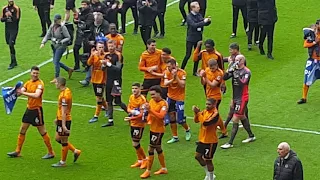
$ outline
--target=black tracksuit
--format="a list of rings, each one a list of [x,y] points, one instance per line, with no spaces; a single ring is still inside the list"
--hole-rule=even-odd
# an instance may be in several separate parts
[[[164,20],[166,9],[167,0],[156,0],[157,2],[157,16],[155,17],[158,17],[160,26],[160,34],[163,35],[165,34],[165,22]],[[158,34],[159,32],[156,21],[153,26],[155,34]]]
[[[157,2],[154,0],[149,0],[150,6],[145,5],[142,3],[146,1],[143,0],[138,0],[137,4],[139,15],[139,19],[140,31],[142,39],[145,45],[146,45],[147,40],[151,38],[151,33],[152,27],[154,24],[155,17],[157,13]]]
[[[73,49],[74,54],[74,58],[75,64],[74,69],[79,69],[80,67],[80,60],[79,51],[83,44],[83,53],[90,53],[89,36],[90,38],[90,30],[93,26],[94,18],[92,11],[93,10],[89,7],[85,9],[80,8],[79,11],[79,18],[78,16],[79,21],[76,21],[74,22],[77,26],[76,36]]]
[[[118,0],[104,0],[103,2],[107,7],[106,15],[106,19],[109,23],[113,23],[116,24],[116,25],[117,30],[119,27],[118,19],[118,15],[119,11],[120,11],[118,7],[120,3]],[[116,4],[117,5],[116,8],[112,9],[113,4]]]
[[[5,36],[6,42],[9,46],[10,49],[11,59],[10,67],[13,67],[17,65],[16,58],[16,54],[14,46],[15,44],[16,38],[18,34],[19,28],[19,24],[21,16],[21,11],[19,7],[14,4],[15,5],[10,5],[3,7],[2,12],[1,22],[4,22],[5,24]],[[4,14],[6,14],[6,12],[11,12],[12,15],[8,17]]]
[[[128,9],[130,8],[132,12],[132,14],[134,21],[134,31],[137,32],[138,28],[138,15],[137,4],[137,0],[123,0],[123,2],[121,10],[121,32],[124,33],[126,32],[126,14]]]
[[[45,35],[47,30],[47,28],[49,28],[52,22],[51,23],[50,16],[50,5],[54,5],[54,1],[56,0],[33,0],[33,6],[37,7],[38,14],[40,19],[42,30],[42,34]]]
[[[197,42],[202,40],[202,36],[204,28],[204,26],[208,26],[211,22],[204,23],[204,19],[200,13],[194,13],[192,12],[188,14],[187,18],[187,22],[188,28],[187,28],[186,47],[186,53],[182,63],[181,66],[182,69],[186,69],[185,68],[189,59],[191,55],[192,49],[193,48],[195,49],[197,45]],[[194,75],[197,71],[199,62],[198,61],[194,63],[193,72]]]
[[[237,34],[237,28],[238,22],[239,10],[241,11],[243,18],[243,22],[244,28],[246,31],[248,23],[247,20],[247,13],[246,0],[232,0],[233,12],[233,24],[232,29],[233,33]]]
[[[275,24],[276,23],[278,19],[277,15],[277,11],[276,7],[275,0],[258,0],[258,23],[261,27],[260,41],[259,44],[260,51],[264,51],[263,47],[264,41],[267,35],[268,41],[268,54],[272,54],[273,48],[273,39]]]
[[[252,44],[252,37],[254,31],[254,40],[255,42],[258,41],[259,36],[259,32],[258,17],[258,11],[257,0],[247,0],[247,18],[249,25],[249,30],[247,34],[248,36],[248,44]]]

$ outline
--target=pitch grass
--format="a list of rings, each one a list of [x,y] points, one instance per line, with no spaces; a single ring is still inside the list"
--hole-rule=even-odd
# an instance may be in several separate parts
[[[235,41],[241,44],[241,52],[247,57],[248,65],[252,72],[252,78],[250,88],[250,119],[251,123],[301,129],[318,130],[319,125],[319,83],[311,87],[307,104],[298,106],[296,102],[301,96],[301,90],[305,63],[307,56],[306,50],[302,48],[302,28],[314,22],[317,18],[318,11],[312,7],[318,1],[310,0],[308,4],[301,0],[293,1],[283,0],[277,2],[279,21],[276,25],[274,49],[274,61],[267,60],[264,56],[259,56],[256,46],[252,52],[246,51],[246,38],[240,19],[237,38],[233,40],[228,39],[231,32],[231,6],[229,1],[209,2],[207,14],[211,15],[213,22],[205,31],[204,39],[211,38],[215,39],[216,47],[223,55],[228,56],[228,44]],[[74,106],[72,130],[70,141],[83,152],[77,163],[72,164],[72,154],[69,153],[68,167],[60,169],[51,168],[50,165],[57,162],[60,157],[60,146],[54,141],[55,127],[52,122],[55,117],[56,105],[44,103],[44,114],[47,130],[51,137],[53,146],[57,157],[51,160],[40,160],[46,151],[42,138],[34,127],[29,129],[22,151],[22,158],[14,159],[7,158],[6,153],[15,149],[16,142],[22,115],[25,109],[26,100],[18,100],[16,107],[12,115],[5,115],[4,108],[0,108],[1,119],[0,154],[0,176],[2,180],[13,179],[128,179],[136,180],[143,171],[128,166],[136,160],[135,154],[130,142],[129,127],[123,120],[125,114],[121,112],[115,112],[115,126],[111,128],[99,128],[107,120],[101,115],[98,123],[88,125],[88,120],[93,116],[94,109]],[[273,168],[273,162],[277,155],[276,148],[279,142],[284,141],[289,142],[302,161],[304,167],[305,179],[320,179],[317,151],[320,147],[318,143],[318,135],[258,128],[252,128],[258,140],[252,144],[242,145],[241,140],[247,137],[244,130],[240,130],[234,143],[235,148],[228,150],[217,149],[214,160],[216,179],[231,180],[263,180],[272,178]],[[22,16],[19,34],[16,47],[19,66],[11,71],[6,70],[10,58],[8,49],[3,38],[0,42],[0,66],[2,70],[0,74],[0,82],[30,68],[31,65],[38,64],[51,57],[49,42],[43,50],[38,49],[41,40],[38,36],[41,31],[37,14],[33,10],[30,2],[18,1],[18,5],[22,8]],[[197,139],[198,127],[189,119],[193,136],[191,142],[185,142],[183,129],[179,127],[180,142],[169,146],[165,142],[171,137],[169,127],[163,139],[163,147],[169,175],[151,177],[153,179],[184,180],[198,180],[204,177],[203,170],[193,158],[195,149],[194,143]],[[130,83],[142,80],[142,74],[137,69],[140,54],[144,49],[140,36],[129,35],[132,30],[132,26],[128,26],[124,51],[125,63],[124,70],[123,101],[127,102],[130,91]],[[166,38],[157,42],[159,48],[168,47],[172,49],[174,55],[180,64],[185,52],[185,28],[179,26],[181,18],[177,3],[167,9],[166,18]],[[187,86],[186,109],[187,115],[192,116],[191,107],[194,103],[204,108],[205,97],[198,78],[191,76],[192,63],[190,61],[187,69],[188,75]],[[74,103],[95,105],[92,87],[83,88],[77,82],[86,76],[82,73],[74,73],[72,79],[67,82],[73,93]],[[44,99],[56,101],[59,92],[49,82],[53,77],[53,65],[50,63],[41,68],[41,77],[46,84],[45,88]],[[232,90],[228,81],[228,90],[222,101],[221,114],[225,118],[227,114]],[[146,149],[148,144],[148,130],[146,128],[141,145]],[[64,4],[60,2],[56,4],[53,14],[62,11]],[[63,58],[63,62],[73,67],[73,58],[71,54],[68,59]],[[12,85],[18,80],[25,81],[30,78],[28,74],[6,85]],[[156,158],[153,171],[160,167]],[[0,34],[4,34],[3,24],[0,30]],[[219,145],[223,144],[228,140],[220,140]],[[62,76],[68,75],[62,70]]]

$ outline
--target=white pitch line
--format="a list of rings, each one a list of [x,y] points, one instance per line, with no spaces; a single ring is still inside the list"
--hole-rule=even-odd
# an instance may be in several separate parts
[[[27,70],[16,75],[4,81],[0,82],[0,86],[1,86],[18,78],[30,72],[30,70],[31,69]],[[51,62],[53,58],[51,58],[47,60],[38,65],[38,67],[41,67]],[[179,0],[174,0],[176,1],[173,1],[167,4],[166,6],[169,7],[179,2]],[[129,21],[131,22],[126,23],[126,26],[128,26],[134,23],[134,21]],[[69,53],[72,53],[73,51],[73,49],[69,50]],[[66,52],[62,55],[64,56],[68,53]]]
[[[303,133],[311,134],[320,135],[320,132],[318,131],[307,130],[301,129],[287,128],[275,126],[264,125],[256,124],[250,124],[251,126],[263,128],[275,130],[288,131],[294,132]],[[73,106],[84,107],[92,108],[96,108],[96,106],[92,105],[77,103],[72,103]],[[59,102],[55,101],[43,100],[43,103],[56,104]],[[113,108],[117,111],[122,111],[124,110],[117,108]],[[27,98],[22,97],[18,97],[20,98],[18,99],[27,100]],[[193,117],[187,116],[187,119],[193,119]],[[1,95],[0,97],[2,97]]]

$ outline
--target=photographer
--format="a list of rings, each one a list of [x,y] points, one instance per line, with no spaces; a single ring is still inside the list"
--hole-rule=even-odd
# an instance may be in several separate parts
[[[109,23],[103,18],[103,14],[99,12],[95,12],[94,15],[94,22],[92,27],[91,25],[90,32],[91,32],[88,41],[89,39],[89,46],[91,46],[91,47],[95,45],[95,42],[101,41],[106,42],[106,38],[105,37],[109,32]],[[80,84],[84,86],[88,86],[91,78],[91,70],[88,70],[85,79],[81,81],[79,81]],[[105,50],[106,52],[106,49]]]
[[[63,54],[66,51],[67,45],[71,38],[66,26],[62,25],[61,24],[61,20],[62,18],[60,14],[56,14],[54,17],[54,22],[55,23],[50,26],[46,35],[43,39],[41,43],[40,48],[43,48],[48,40],[51,39],[51,47],[53,51],[53,61],[55,68],[55,74],[54,79],[49,83],[54,83],[56,82],[56,78],[59,77],[60,73],[60,67],[61,67],[66,71],[67,71],[69,75],[69,79],[71,78],[73,71],[74,70],[61,63],[60,61]]]
[[[4,22],[5,24],[5,33],[6,43],[9,45],[11,57],[11,62],[8,68],[8,70],[12,69],[16,66],[17,66],[16,58],[16,54],[15,49],[14,47],[19,28],[19,25],[21,13],[20,8],[14,4],[14,0],[8,0],[8,5],[3,7],[2,11],[1,22]]]
[[[144,43],[146,45],[147,40],[151,38],[151,35],[152,27],[155,22],[154,22],[156,14],[157,14],[157,2],[154,0],[138,0],[137,4],[139,15],[139,21],[141,36]]]
[[[74,66],[74,71],[78,72],[79,70],[80,72],[80,60],[79,51],[83,44],[83,53],[89,53],[90,51],[89,39],[90,33],[90,28],[93,26],[94,18],[92,11],[90,7],[90,2],[87,0],[82,0],[81,4],[81,8],[79,8],[79,15],[78,19],[74,19],[74,22],[77,26],[75,44],[73,48],[75,65]]]

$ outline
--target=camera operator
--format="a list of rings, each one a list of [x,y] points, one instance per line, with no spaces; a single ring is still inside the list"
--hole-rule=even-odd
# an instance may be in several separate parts
[[[95,12],[94,15],[94,23],[90,30],[91,33],[89,39],[89,44],[90,48],[95,45],[96,39],[99,39],[104,38],[104,40],[98,40],[100,41],[104,41],[105,43],[106,39],[105,37],[109,32],[109,23],[103,18],[103,14],[99,12]],[[83,80],[78,82],[84,86],[88,86],[91,78],[91,70],[88,70],[86,74],[86,78]]]
[[[103,2],[107,7],[106,15],[106,19],[109,23],[113,23],[115,24],[117,29],[119,28],[118,23],[118,19],[119,7],[120,3],[119,0],[104,0]]]
[[[47,27],[46,26],[47,24],[48,28],[49,28],[52,22],[51,23],[50,16],[50,9],[53,9],[54,7],[54,0],[33,0],[33,5],[35,10],[39,12],[38,13],[40,19],[42,30],[42,35],[41,33],[40,37],[44,37],[46,34]]]
[[[14,47],[19,28],[20,17],[21,13],[20,8],[14,4],[14,0],[8,0],[8,5],[3,7],[2,11],[1,22],[4,22],[5,24],[5,33],[6,43],[9,45],[11,57],[11,62],[8,68],[8,70],[12,69],[16,66],[17,66],[16,58],[16,54],[15,49]]]
[[[94,18],[92,11],[90,7],[90,2],[87,0],[82,0],[81,4],[81,8],[79,8],[79,14],[78,19],[74,19],[74,22],[77,26],[75,44],[73,48],[75,65],[74,66],[74,71],[78,72],[79,70],[80,72],[80,60],[79,51],[82,46],[83,46],[83,53],[89,53],[90,51],[89,39],[90,33],[90,28],[93,26]]]
[[[60,61],[63,54],[66,50],[67,48],[67,44],[70,40],[70,35],[68,31],[66,26],[62,25],[61,20],[62,18],[60,14],[56,14],[54,17],[54,22],[55,23],[50,26],[46,35],[43,39],[41,43],[40,48],[43,48],[48,40],[51,39],[51,46],[53,53],[53,61],[55,69],[55,78],[49,83],[54,83],[56,82],[56,78],[59,77],[60,73],[60,67],[67,71],[69,75],[69,79],[71,78],[73,71],[74,70],[61,63]]]
[[[154,0],[138,0],[137,4],[139,15],[139,19],[140,31],[142,39],[146,47],[147,41],[147,40],[151,38],[151,33],[153,25],[155,22],[155,17],[157,14],[157,2]]]

